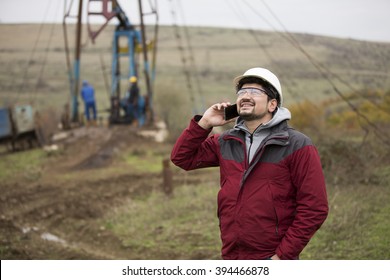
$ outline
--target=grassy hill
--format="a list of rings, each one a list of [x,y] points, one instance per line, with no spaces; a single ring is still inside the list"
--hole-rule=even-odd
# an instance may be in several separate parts
[[[185,107],[189,111],[194,107],[200,107],[222,99],[234,100],[232,79],[250,67],[259,66],[271,69],[280,77],[287,105],[306,99],[317,100],[336,96],[331,86],[301,51],[290,42],[289,35],[280,33],[231,29],[195,27],[174,29],[174,27],[160,27],[159,32],[155,94],[156,99],[155,106],[159,109],[159,101],[169,95],[180,94]],[[34,102],[38,107],[53,106],[62,106],[70,94],[65,55],[62,25],[9,25],[1,24],[0,29],[0,86],[1,105],[8,102]],[[350,85],[355,89],[379,88],[388,89],[390,85],[388,69],[390,65],[390,44],[359,41],[348,39],[340,39],[302,34],[293,34],[295,40],[315,61],[328,69],[332,74],[327,73],[342,92],[351,92]],[[81,78],[90,80],[96,88],[99,96],[99,107],[104,108],[109,105],[107,87],[110,81],[112,26],[108,26],[97,39],[95,45],[88,41],[86,29],[82,30],[84,46],[81,58]],[[188,69],[191,78],[192,94],[188,87],[184,73],[184,66]],[[73,58],[74,39],[74,30],[72,26],[68,29]],[[191,94],[195,100],[195,104],[191,104],[190,99]],[[184,31],[188,32],[189,42],[186,38]],[[183,46],[183,51],[179,51],[179,46]],[[183,65],[183,56],[187,60]],[[191,56],[196,64],[191,63]],[[189,53],[189,45],[193,50]]]
[[[327,182],[330,211],[328,219],[301,255],[303,259],[389,259],[389,232],[390,166],[389,141],[390,121],[390,43],[378,43],[299,34],[294,34],[294,44],[284,34],[269,32],[214,28],[187,28],[193,53],[188,52],[188,45],[182,29],[176,30],[172,27],[161,27],[158,42],[157,74],[155,88],[155,107],[157,115],[168,123],[172,141],[187,124],[192,114],[211,103],[223,100],[235,101],[232,78],[255,66],[270,68],[281,78],[286,107],[293,112],[292,124],[310,136],[318,148]],[[215,200],[219,184],[217,168],[187,173],[174,168],[175,192],[169,199],[158,191],[161,169],[150,168],[159,165],[157,160],[170,156],[171,143],[157,144],[140,139],[126,138],[135,134],[127,128],[117,130],[125,136],[122,141],[104,142],[107,130],[100,126],[97,134],[89,134],[53,155],[40,150],[4,155],[0,163],[0,188],[3,194],[1,209],[0,253],[3,259],[13,258],[74,259],[82,258],[155,259],[219,259],[219,239]],[[32,103],[38,110],[50,108],[59,111],[69,99],[70,94],[61,25],[0,25],[0,106],[12,103]],[[81,60],[81,77],[92,82],[97,90],[99,110],[107,109],[109,104],[105,81],[110,79],[112,25],[99,36],[95,45],[88,42],[84,47]],[[82,243],[79,248],[46,247],[34,231],[23,235],[18,227],[26,223],[41,223],[42,231],[47,228],[65,239]],[[94,152],[111,151],[107,166],[82,170],[77,168],[83,160],[96,157]],[[366,115],[371,124],[356,114],[346,102],[341,100],[334,87],[356,108]],[[191,78],[188,85],[184,71],[185,66]],[[13,215],[19,220],[15,227],[13,219],[7,219]],[[28,215],[23,214],[26,202],[29,210]],[[133,195],[143,189],[141,198]],[[39,201],[49,194],[48,202]],[[312,63],[323,69],[321,74]],[[178,31],[181,35],[180,40],[175,39]],[[87,42],[84,29],[83,42]],[[178,46],[184,47],[185,52],[180,51]],[[196,66],[191,64],[191,54]]]

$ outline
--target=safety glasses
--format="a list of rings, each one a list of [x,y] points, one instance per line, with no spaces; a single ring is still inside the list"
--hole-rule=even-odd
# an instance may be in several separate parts
[[[257,88],[252,87],[248,87],[246,88],[242,88],[236,92],[237,96],[245,96],[243,95],[247,94],[251,96],[259,96],[263,95],[263,94],[268,96],[267,92],[265,90]]]

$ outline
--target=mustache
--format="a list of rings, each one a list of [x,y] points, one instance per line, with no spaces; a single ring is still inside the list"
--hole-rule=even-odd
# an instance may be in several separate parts
[[[243,98],[245,99],[240,100],[239,105],[241,106],[245,103],[250,103],[251,105],[255,105],[255,102],[251,99],[247,98]]]

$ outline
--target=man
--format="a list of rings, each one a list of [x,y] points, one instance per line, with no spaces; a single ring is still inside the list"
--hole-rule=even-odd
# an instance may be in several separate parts
[[[87,82],[89,81],[84,80],[82,84],[81,96],[83,100],[85,107],[85,113],[88,125],[90,123],[91,119],[90,114],[91,109],[93,113],[93,121],[96,122],[97,116],[96,109],[95,96],[95,92],[93,87]]]
[[[139,88],[137,82],[137,78],[136,76],[132,76],[129,80],[130,84],[129,89],[129,93],[127,102],[128,106],[128,113],[131,117],[131,120],[134,121],[135,126],[138,126],[138,108],[139,92]]]
[[[327,217],[328,205],[324,178],[318,152],[308,137],[288,126],[287,122],[291,117],[290,111],[282,106],[283,102],[282,90],[278,78],[269,70],[262,68],[253,68],[234,79],[237,96],[237,111],[239,115],[233,128],[219,135],[208,136],[213,127],[224,125],[230,121],[224,119],[224,108],[231,104],[225,102],[212,105],[202,116],[195,116],[188,127],[178,139],[172,151],[171,160],[178,166],[186,170],[215,166],[220,166],[221,188],[218,194],[218,215],[220,222],[222,245],[222,258],[227,259],[298,259],[301,252]]]

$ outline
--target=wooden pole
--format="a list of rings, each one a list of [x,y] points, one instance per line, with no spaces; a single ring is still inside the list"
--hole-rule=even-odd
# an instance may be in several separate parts
[[[162,161],[163,167],[163,183],[162,187],[165,194],[168,195],[172,195],[173,191],[173,187],[172,172],[170,168],[170,161],[169,159],[165,159]]]

